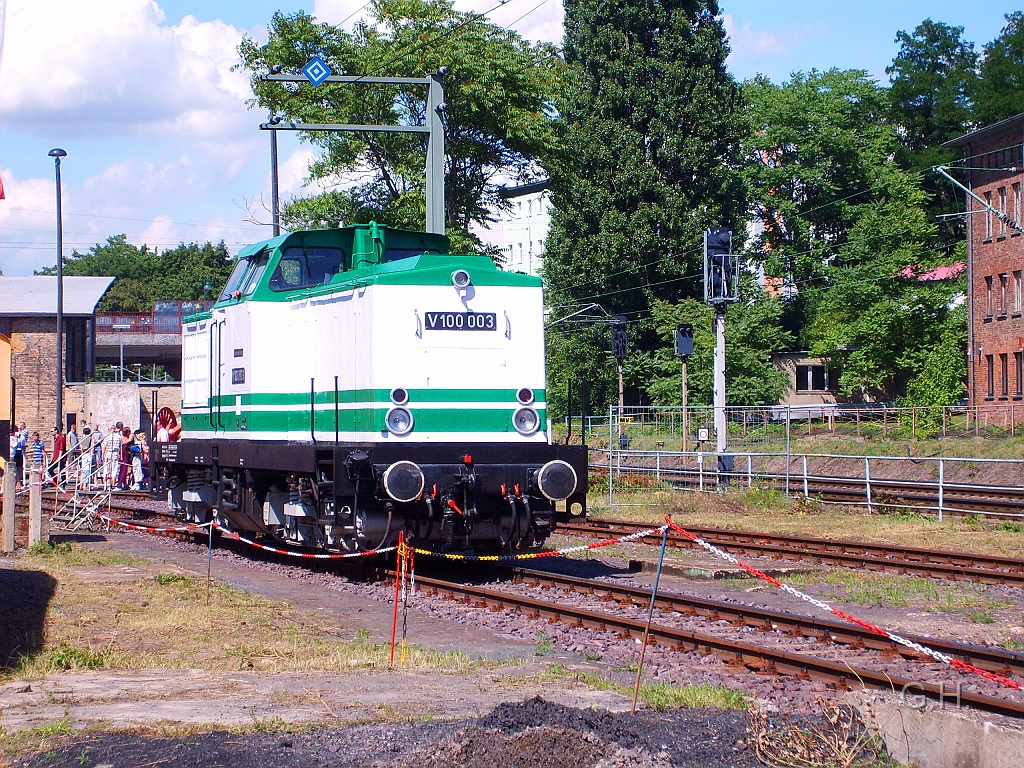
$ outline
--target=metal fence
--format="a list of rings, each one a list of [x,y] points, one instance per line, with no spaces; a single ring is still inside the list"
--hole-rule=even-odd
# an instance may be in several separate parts
[[[790,455],[758,452],[730,451],[724,464],[714,452],[592,449],[591,468],[598,478],[605,477],[608,487],[608,502],[611,507],[640,506],[651,502],[633,498],[660,490],[717,491],[729,487],[757,488],[776,491],[788,498],[797,497],[865,507],[869,513],[903,510],[936,511],[939,521],[949,514],[969,514],[1024,519],[1024,459],[875,456],[807,453]]]
[[[862,441],[911,441],[945,438],[1013,438],[1024,435],[1024,403],[994,403],[977,406],[912,407],[875,405],[761,406],[730,406],[726,408],[729,446],[742,450],[775,450],[785,453],[794,442],[815,437],[845,438]],[[607,446],[611,441],[618,448],[621,435],[625,435],[631,448],[654,450],[663,449],[688,451],[695,449],[698,430],[708,428],[713,436],[714,410],[709,406],[677,407],[629,406],[622,409],[612,406],[607,416],[565,419],[565,425],[571,441],[581,440],[586,426],[586,438],[592,445]]]
[[[213,305],[212,301],[155,301],[150,313],[105,313],[96,315],[96,333],[103,334],[123,333],[130,334],[180,334],[183,318],[204,311]]]

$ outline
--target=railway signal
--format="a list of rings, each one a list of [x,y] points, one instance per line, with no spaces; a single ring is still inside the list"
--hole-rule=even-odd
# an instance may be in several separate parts
[[[611,322],[611,349],[617,363],[619,399],[619,436],[622,437],[622,424],[621,419],[624,409],[623,359],[627,356],[627,334],[626,325],[627,321],[624,316],[614,316]]]
[[[727,433],[725,406],[725,315],[727,305],[739,299],[739,261],[732,256],[732,231],[726,227],[711,227],[705,230],[704,243],[704,274],[705,302],[715,307],[714,325],[716,338],[714,357],[713,404],[720,484],[727,484],[728,475],[732,468],[732,457],[725,454]]]
[[[682,448],[683,452],[688,451],[689,429],[688,414],[688,358],[694,353],[693,324],[684,323],[678,325],[675,338],[675,354],[681,358],[681,382],[683,417],[683,441]]]

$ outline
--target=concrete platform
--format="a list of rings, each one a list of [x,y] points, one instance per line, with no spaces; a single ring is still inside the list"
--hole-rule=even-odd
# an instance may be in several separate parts
[[[1019,768],[1024,765],[1024,722],[1010,718],[958,707],[954,691],[943,705],[908,693],[906,697],[896,694],[861,691],[847,694],[847,700],[857,708],[866,724],[884,739],[889,755],[896,760],[919,768]]]
[[[752,578],[743,569],[718,559],[706,558],[686,558],[666,557],[662,571],[663,575],[686,579],[706,581],[745,578]],[[781,565],[769,560],[759,560],[744,558],[744,561],[768,575],[779,578],[794,574],[811,572],[812,568],[805,565]],[[645,573],[653,573],[657,571],[658,559],[630,559],[629,564],[630,571]]]

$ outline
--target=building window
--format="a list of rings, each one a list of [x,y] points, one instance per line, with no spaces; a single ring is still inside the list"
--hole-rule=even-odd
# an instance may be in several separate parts
[[[991,239],[993,235],[993,215],[991,210],[992,202],[992,195],[991,191],[985,192],[985,200],[987,205],[985,218],[986,222],[985,239]]]
[[[1014,284],[1014,298],[1013,311],[1016,316],[1022,313],[1022,270],[1017,270],[1013,272]]]
[[[999,209],[1005,218],[1007,212],[1007,192],[1006,187],[1001,187],[998,189],[999,199]],[[1007,225],[1004,218],[1000,220],[1000,236],[1005,236]]]
[[[1014,207],[1014,213],[1013,217],[1015,222],[1019,224],[1021,223],[1021,184],[1019,182],[1012,184]]]
[[[993,306],[992,276],[985,276],[986,288],[986,317],[990,318],[994,315]]]
[[[994,397],[994,374],[995,376],[994,367],[994,355],[985,355],[987,370],[987,397],[991,398]]]
[[[1018,398],[1024,396],[1024,351],[1019,351],[1014,353],[1016,374],[1016,390],[1015,394]]]
[[[999,275],[1000,283],[1000,317],[1006,318],[1007,313],[1007,287],[1008,277],[1005,273]]]
[[[839,376],[838,371],[830,371],[823,365],[796,365],[796,392],[821,392],[838,390]]]
[[[1001,394],[1002,397],[1007,397],[1009,393],[1009,380],[1008,357],[1009,356],[1005,353],[1000,354]]]

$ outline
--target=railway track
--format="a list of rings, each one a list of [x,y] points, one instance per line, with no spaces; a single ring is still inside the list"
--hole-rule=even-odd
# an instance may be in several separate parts
[[[950,689],[940,684],[924,682],[876,670],[853,666],[779,648],[753,644],[661,624],[651,624],[650,641],[680,651],[709,651],[727,663],[740,664],[756,672],[821,680],[847,689],[865,686],[890,691],[906,691],[938,701],[950,698]],[[417,584],[435,596],[446,596],[475,608],[519,611],[536,620],[544,619],[601,632],[617,632],[621,638],[641,638],[645,630],[645,621],[534,598],[512,594],[499,589],[418,576]],[[1024,702],[960,690],[960,702],[977,709],[1017,718],[1024,718]]]
[[[748,486],[756,482],[758,486],[805,496],[826,502],[869,507],[890,507],[936,511],[954,515],[974,514],[1024,517],[1024,487],[943,482],[941,493],[937,482],[811,475],[804,476],[802,472],[781,473],[760,471],[749,475],[739,469],[728,475],[734,485]],[[656,475],[660,481],[691,490],[714,487],[718,476],[714,471],[641,464],[624,464],[616,467],[615,471]],[[592,464],[591,470],[607,473],[608,465]]]
[[[664,611],[675,611],[685,616],[700,616],[712,621],[726,621],[735,626],[745,626],[764,631],[780,631],[789,634],[816,638],[822,641],[898,654],[908,659],[921,659],[909,649],[862,627],[844,622],[741,604],[669,592],[659,592],[655,606]],[[566,591],[599,596],[600,600],[644,606],[650,605],[650,590],[539,570],[515,568],[512,575],[514,579],[546,588],[558,587]],[[1024,676],[1024,655],[1000,648],[971,645],[904,633],[904,637],[996,674]]]
[[[688,531],[715,545],[728,548],[729,552],[790,560],[813,561],[821,564],[854,568],[871,571],[890,572],[951,580],[962,580],[1024,587],[1024,560],[1011,558],[840,540],[828,540],[802,536],[762,533],[687,526]],[[651,524],[609,520],[559,524],[558,533],[602,539],[647,530]],[[699,548],[693,542],[670,531],[668,545],[679,548]],[[660,544],[660,534],[640,540],[648,544]]]
[[[939,701],[950,696],[948,687],[872,669],[857,667],[782,648],[747,642],[662,624],[651,625],[651,641],[678,651],[708,651],[727,663],[733,663],[761,673],[816,679],[844,688],[867,686],[885,690],[907,691]],[[825,619],[702,598],[662,593],[655,604],[658,609],[761,630],[803,636],[820,642],[878,651],[893,659],[916,659],[910,650],[857,626]],[[417,575],[417,584],[434,596],[447,596],[471,607],[518,611],[533,619],[544,619],[603,632],[617,632],[621,638],[641,638],[646,624],[640,620],[566,604],[564,600],[546,600],[512,594],[501,589]],[[650,600],[648,590],[531,569],[504,568],[516,582],[597,596],[600,601],[644,606]],[[1024,676],[1024,654],[910,635],[909,639],[996,674]],[[1018,718],[1024,717],[1024,703],[982,693],[959,690],[960,702],[977,709]],[[123,502],[114,508],[137,512]]]

